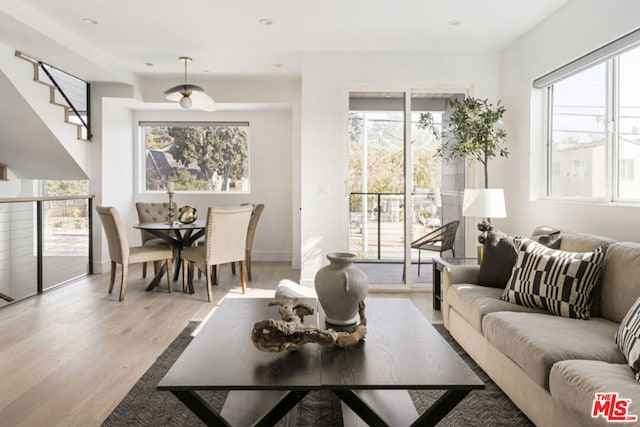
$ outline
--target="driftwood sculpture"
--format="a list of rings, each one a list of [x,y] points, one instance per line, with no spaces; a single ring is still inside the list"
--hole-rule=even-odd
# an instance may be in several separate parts
[[[297,300],[277,300],[269,302],[269,306],[280,305],[279,312],[283,320],[270,319],[257,322],[254,326],[251,336],[252,341],[259,350],[267,352],[277,352],[297,350],[307,343],[316,343],[322,345],[344,347],[354,345],[366,336],[366,326],[365,305],[363,300],[359,304],[359,311],[360,323],[353,328],[352,332],[337,332],[331,328],[327,330],[303,324],[305,315],[313,315],[314,309],[308,305]]]

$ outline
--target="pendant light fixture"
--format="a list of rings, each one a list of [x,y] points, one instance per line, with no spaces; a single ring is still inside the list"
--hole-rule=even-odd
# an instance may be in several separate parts
[[[182,108],[187,109],[193,107],[200,110],[211,112],[216,111],[216,105],[214,100],[206,94],[203,88],[192,84],[188,84],[187,73],[187,64],[193,60],[189,57],[183,56],[178,59],[184,63],[184,84],[179,85],[169,89],[165,93],[167,101],[179,102]]]

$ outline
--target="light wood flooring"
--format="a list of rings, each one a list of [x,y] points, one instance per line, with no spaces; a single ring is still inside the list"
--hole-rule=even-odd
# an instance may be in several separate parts
[[[201,321],[207,319],[223,298],[241,297],[271,297],[279,279],[299,280],[299,270],[292,270],[289,263],[253,263],[253,281],[247,283],[247,293],[242,296],[237,275],[232,277],[228,265],[222,268],[221,285],[213,287],[214,302],[208,304],[204,281],[195,281],[196,293],[192,295],[181,293],[181,281],[174,283],[174,293],[168,294],[165,279],[153,293],[144,290],[149,278],[141,279],[141,266],[133,266],[130,271],[126,297],[122,303],[118,303],[119,273],[113,295],[107,294],[109,274],[94,275],[7,307],[0,309],[0,426],[93,426],[101,424],[142,375],[191,320]],[[369,298],[386,297],[409,297],[431,322],[441,320],[441,314],[431,309],[431,293],[371,293]]]

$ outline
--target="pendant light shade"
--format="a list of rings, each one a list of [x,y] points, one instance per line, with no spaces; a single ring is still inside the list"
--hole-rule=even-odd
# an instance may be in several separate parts
[[[216,111],[216,105],[214,100],[205,93],[204,89],[195,85],[187,83],[187,64],[193,60],[189,57],[180,57],[179,59],[184,62],[185,72],[185,80],[184,84],[176,86],[167,90],[165,93],[167,100],[179,103],[182,108],[187,109],[193,108],[209,112]]]

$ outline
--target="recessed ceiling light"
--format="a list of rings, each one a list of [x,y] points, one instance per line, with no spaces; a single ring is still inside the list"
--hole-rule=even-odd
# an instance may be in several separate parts
[[[267,18],[263,18],[259,20],[258,23],[263,25],[266,26],[270,26],[274,23],[273,22],[271,19]]]
[[[457,26],[461,24],[461,20],[457,19],[451,19],[453,20],[449,20],[447,23],[452,26]]]
[[[90,25],[97,25],[98,23],[97,21],[91,18],[85,18],[84,17],[83,22]]]
[[[146,62],[143,64],[149,67],[153,67],[154,65],[154,64],[150,62]]]

